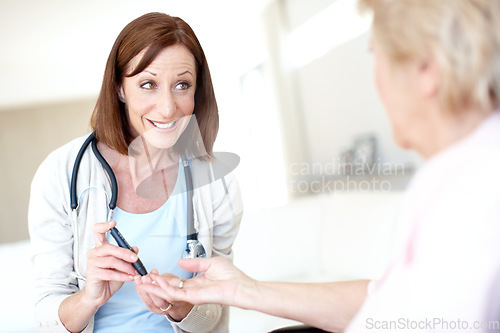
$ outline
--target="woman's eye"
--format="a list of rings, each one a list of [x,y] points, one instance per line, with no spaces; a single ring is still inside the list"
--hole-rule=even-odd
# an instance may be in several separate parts
[[[185,90],[189,88],[191,86],[186,82],[181,82],[177,84],[175,88],[181,90]]]
[[[141,88],[150,89],[152,89],[156,87],[155,83],[153,82],[147,81],[149,82],[146,82],[140,85]]]

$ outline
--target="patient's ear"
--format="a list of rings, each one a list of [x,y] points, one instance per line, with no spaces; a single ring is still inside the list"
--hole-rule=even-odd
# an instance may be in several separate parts
[[[125,103],[125,100],[123,87],[122,85],[118,85],[116,89],[118,97],[121,102]]]
[[[425,97],[430,98],[437,97],[439,91],[440,81],[440,77],[441,71],[437,60],[435,56],[429,56],[419,62],[418,70],[419,86],[421,94]]]

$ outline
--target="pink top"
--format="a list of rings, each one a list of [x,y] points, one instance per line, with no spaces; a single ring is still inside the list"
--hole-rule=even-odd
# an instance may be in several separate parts
[[[398,223],[403,228],[395,256],[381,280],[371,282],[368,291],[369,295],[361,309],[348,327],[347,332],[488,332],[500,332],[500,112],[495,112],[467,137],[429,159],[412,180],[405,197]]]

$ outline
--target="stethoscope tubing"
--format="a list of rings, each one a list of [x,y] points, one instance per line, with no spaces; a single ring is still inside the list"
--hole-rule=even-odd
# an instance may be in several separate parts
[[[111,189],[112,193],[108,207],[109,211],[107,221],[110,221],[117,202],[118,187],[116,177],[110,166],[97,148],[97,140],[92,132],[86,139],[82,145],[76,157],[70,184],[70,199],[74,223],[77,223],[76,217],[77,213],[78,203],[76,187],[79,168],[84,154],[88,146],[91,144],[93,152],[96,157],[106,172],[111,183]],[[193,190],[193,186],[192,175],[188,159],[184,158],[182,161],[185,176],[187,196],[187,242],[185,254],[183,256],[191,257],[195,251],[199,256],[206,256],[205,251],[202,244],[198,240],[198,234],[195,228],[194,223]],[[121,234],[116,227],[111,229],[110,233],[116,241],[119,246],[131,250],[132,248]],[[140,275],[144,275],[148,273],[139,258],[133,265]],[[83,277],[79,272],[77,276]],[[76,224],[76,230],[79,228]]]
[[[97,147],[97,140],[93,139],[95,140],[92,140],[92,149],[96,157],[99,161],[105,170],[108,175],[111,185],[112,195],[109,204],[109,209],[114,210],[116,206],[117,201],[118,187],[116,177],[110,166],[99,151]]]
[[[77,177],[81,161],[86,150],[88,146],[95,138],[94,134],[92,132],[84,142],[79,151],[77,155],[73,169],[72,174],[70,185],[70,197],[71,209],[74,210],[78,207],[78,201],[76,191],[76,187]]]

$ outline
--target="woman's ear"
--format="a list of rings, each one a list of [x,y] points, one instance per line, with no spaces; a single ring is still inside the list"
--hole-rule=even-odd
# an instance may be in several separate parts
[[[117,93],[118,97],[121,102],[125,103],[125,99],[123,87],[122,85],[118,85],[116,88]]]

